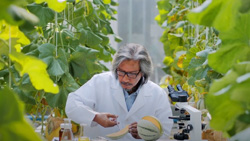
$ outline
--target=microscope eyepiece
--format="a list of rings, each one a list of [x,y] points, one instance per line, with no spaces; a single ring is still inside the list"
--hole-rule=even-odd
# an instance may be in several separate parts
[[[171,100],[174,102],[187,102],[187,100],[188,96],[189,96],[187,92],[183,90],[180,84],[179,84],[175,87],[179,90],[177,91],[170,85],[168,85],[169,97],[170,95]]]
[[[183,90],[180,84],[179,83],[176,87],[178,91],[183,91]]]
[[[170,94],[171,93],[175,92],[175,90],[171,85],[167,85],[169,86],[167,87]]]

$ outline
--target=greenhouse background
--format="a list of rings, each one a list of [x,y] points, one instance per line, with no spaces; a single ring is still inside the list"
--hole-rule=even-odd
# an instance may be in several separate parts
[[[114,30],[114,32],[118,34],[123,40],[119,43],[117,43],[111,40],[111,44],[115,48],[119,47],[126,43],[137,43],[145,46],[148,50],[151,56],[154,65],[154,69],[153,73],[150,78],[153,82],[159,83],[161,79],[165,74],[161,68],[163,67],[163,63],[164,54],[163,45],[159,40],[161,36],[163,31],[160,27],[155,20],[155,18],[159,13],[157,9],[156,0],[151,0],[147,1],[143,0],[118,0],[119,6],[115,7],[117,10],[117,15],[115,15],[118,21],[114,21],[110,24]],[[110,69],[110,64],[108,64],[108,65]]]
[[[57,135],[61,124],[66,116],[64,109],[68,94],[78,88],[90,79],[93,75],[110,69],[112,58],[117,48],[126,43],[132,42],[144,45],[149,51],[154,63],[154,71],[150,79],[166,90],[167,86],[180,84],[189,96],[189,102],[195,108],[202,112],[202,121],[206,120],[209,113],[212,117],[203,133],[209,136],[209,140],[240,140],[244,141],[250,139],[250,88],[250,0],[117,0],[11,0],[1,0],[0,5],[0,56],[0,140],[50,140]],[[74,122],[72,128],[74,135],[78,133],[79,125]],[[34,130],[39,126],[38,135]]]

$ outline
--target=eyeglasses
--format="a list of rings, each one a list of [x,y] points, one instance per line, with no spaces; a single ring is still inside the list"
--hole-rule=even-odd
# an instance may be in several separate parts
[[[140,72],[140,71],[137,73],[132,73],[119,70],[116,71],[118,76],[124,77],[126,74],[128,78],[130,78],[135,79],[138,75]]]

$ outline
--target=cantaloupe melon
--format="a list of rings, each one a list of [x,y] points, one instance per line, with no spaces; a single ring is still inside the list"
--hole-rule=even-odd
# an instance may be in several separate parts
[[[107,137],[113,140],[116,140],[121,138],[128,133],[129,127],[129,125],[126,125],[126,127],[119,131],[111,134],[106,135]]]
[[[146,116],[141,119],[147,120],[151,122],[157,127],[159,127],[157,128],[161,130],[159,131],[162,131],[162,127],[160,122],[156,117],[152,116]]]
[[[162,136],[163,132],[162,127],[160,122],[156,117],[150,116],[146,116],[144,117],[138,122],[137,127],[138,133],[141,138],[147,141],[153,141],[158,139]]]

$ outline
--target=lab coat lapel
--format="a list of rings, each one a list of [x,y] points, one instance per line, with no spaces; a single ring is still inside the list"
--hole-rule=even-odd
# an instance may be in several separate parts
[[[141,87],[141,91],[140,89],[136,99],[131,108],[127,116],[126,115],[126,119],[133,115],[134,113],[145,105],[145,96],[151,96],[146,93],[145,88],[146,87]]]
[[[112,88],[112,93],[114,98],[119,104],[125,112],[128,112],[127,109],[125,101],[125,99],[122,88],[120,85],[118,80],[116,79],[115,78],[113,82],[112,80],[111,90]]]

